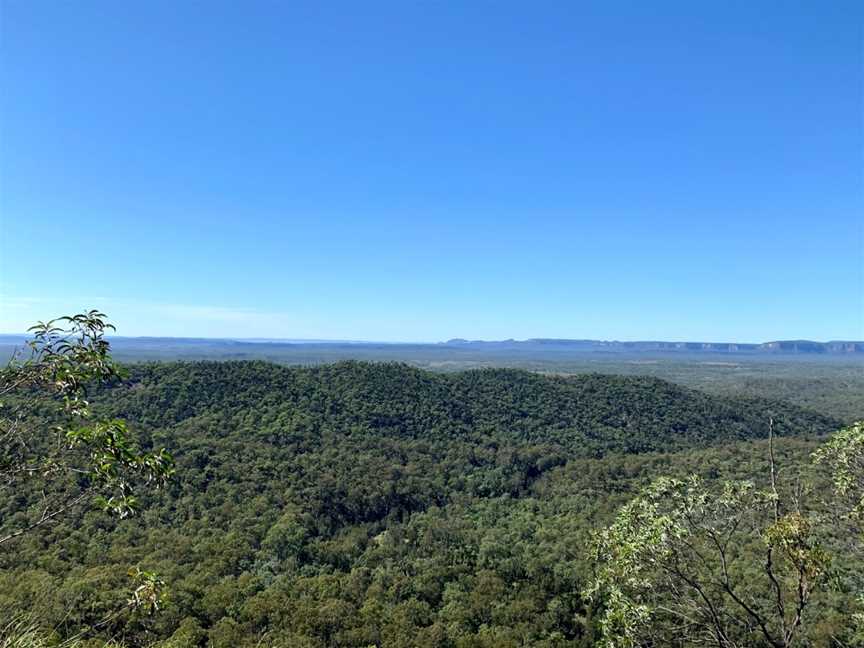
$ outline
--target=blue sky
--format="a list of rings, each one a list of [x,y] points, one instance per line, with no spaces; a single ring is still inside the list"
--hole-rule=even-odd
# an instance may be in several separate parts
[[[0,8],[0,331],[18,332],[33,321],[92,306],[104,309],[125,335],[423,340],[552,337],[761,341],[780,338],[864,338],[864,254],[862,250],[862,4],[858,2],[256,2],[58,2],[8,0]]]

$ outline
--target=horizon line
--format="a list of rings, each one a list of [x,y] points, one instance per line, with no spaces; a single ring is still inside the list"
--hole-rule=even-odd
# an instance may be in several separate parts
[[[398,345],[445,345],[511,343],[546,342],[575,342],[615,344],[653,343],[676,344],[747,345],[757,346],[775,343],[804,343],[827,344],[837,343],[856,344],[864,344],[864,339],[836,338],[825,340],[818,340],[811,338],[775,338],[758,342],[728,341],[716,341],[692,339],[671,339],[647,338],[619,339],[552,337],[542,337],[490,339],[452,337],[445,340],[431,341],[403,341],[356,339],[255,337],[248,338],[231,336],[210,337],[206,336],[146,335],[105,335],[106,339],[129,340],[195,340],[220,342],[235,342],[251,344],[375,344]],[[13,337],[28,338],[33,336],[29,333],[12,333],[0,332],[0,337]]]

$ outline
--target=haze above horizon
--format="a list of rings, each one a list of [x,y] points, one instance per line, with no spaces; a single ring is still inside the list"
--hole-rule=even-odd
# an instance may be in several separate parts
[[[448,3],[113,3],[2,3],[0,14],[0,332],[20,332],[36,321],[93,307],[106,312],[124,336],[418,341],[525,338],[740,341],[864,339],[861,30],[864,8],[860,3],[623,3],[474,4]]]

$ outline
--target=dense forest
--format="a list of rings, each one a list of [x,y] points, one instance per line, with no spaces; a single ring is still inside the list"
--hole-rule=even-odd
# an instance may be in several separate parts
[[[254,362],[194,362],[135,365],[90,394],[87,406],[96,420],[127,420],[133,446],[148,452],[169,448],[175,465],[162,490],[121,488],[130,510],[109,499],[103,509],[86,508],[80,516],[60,516],[0,547],[0,620],[7,630],[34,623],[47,645],[71,638],[100,646],[110,639],[128,646],[579,646],[599,645],[612,602],[589,591],[598,574],[595,534],[658,477],[699,476],[709,488],[729,480],[750,480],[765,488],[779,466],[779,492],[811,511],[829,513],[822,496],[831,491],[830,474],[810,456],[844,422],[781,400],[710,395],[655,378],[591,374],[557,378],[507,368],[436,374],[401,364],[348,362],[305,368]],[[802,645],[853,645],[852,612],[856,591],[864,591],[860,558],[851,548],[855,532],[838,523],[818,541],[836,556],[831,568],[832,585],[809,601],[794,638]],[[0,535],[25,524],[45,492],[40,476],[0,498]],[[157,475],[159,464],[142,463],[110,435],[104,483],[114,485],[116,462]],[[130,572],[159,583],[160,592],[146,611],[128,606]],[[29,415],[50,425],[57,417],[48,399],[37,400]],[[775,645],[744,627],[742,645]],[[70,486],[82,487],[92,475],[73,476]],[[14,405],[29,394],[12,391],[8,397]],[[667,645],[655,642],[611,645]]]

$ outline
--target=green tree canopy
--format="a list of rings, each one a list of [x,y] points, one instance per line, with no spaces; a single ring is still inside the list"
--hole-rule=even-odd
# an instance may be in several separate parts
[[[173,459],[166,450],[144,451],[132,442],[125,420],[114,418],[102,420],[94,418],[87,396],[90,390],[119,379],[122,373],[111,357],[105,332],[114,328],[99,311],[91,311],[40,323],[30,329],[34,334],[26,357],[16,357],[0,371],[0,493],[21,499],[14,515],[0,521],[0,547],[32,530],[79,511],[90,500],[105,511],[123,517],[133,513],[137,506],[135,487],[140,484],[155,487],[165,484],[173,473]]]

